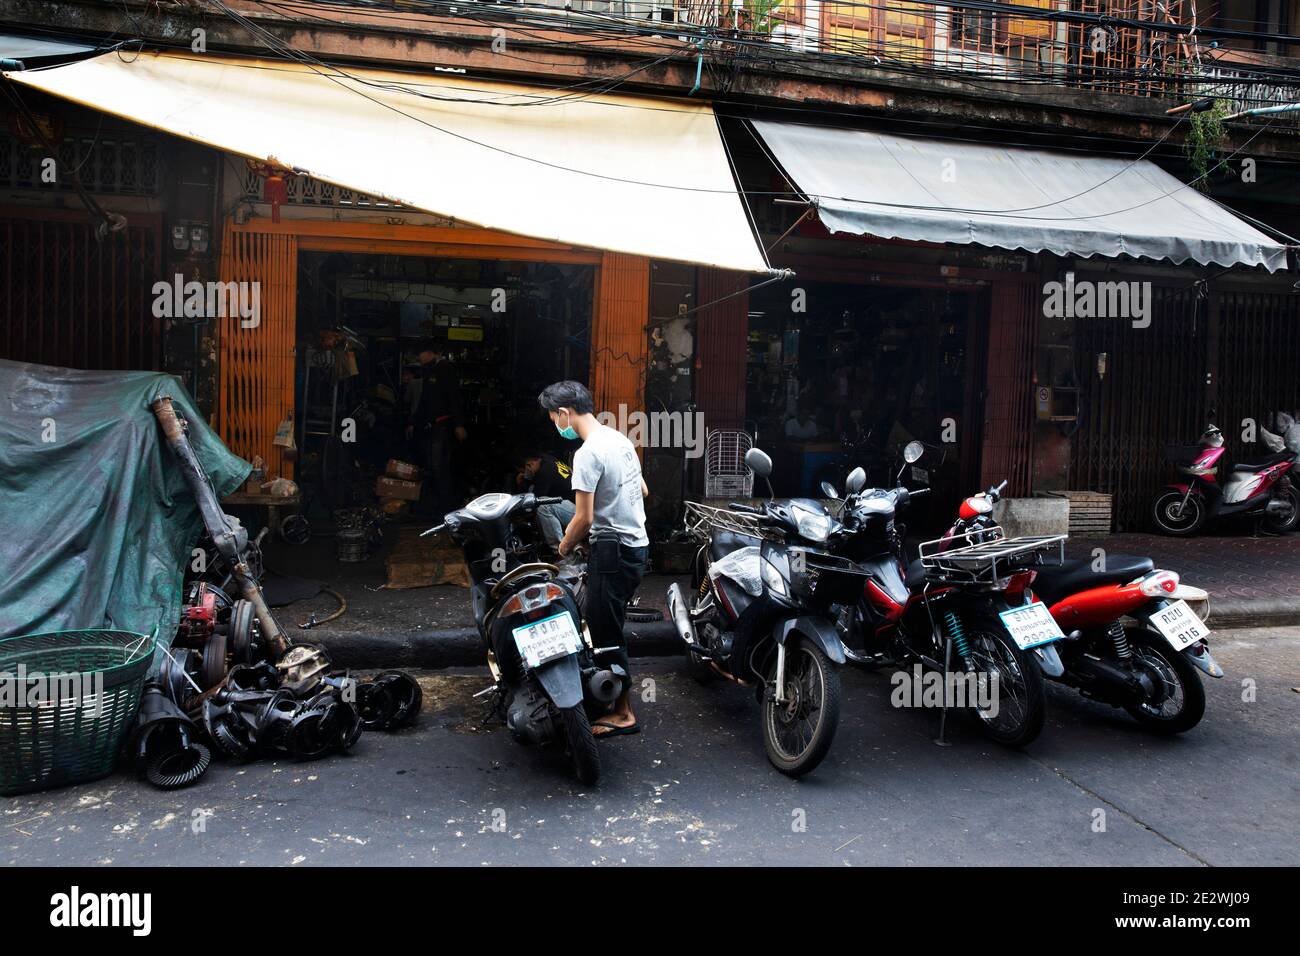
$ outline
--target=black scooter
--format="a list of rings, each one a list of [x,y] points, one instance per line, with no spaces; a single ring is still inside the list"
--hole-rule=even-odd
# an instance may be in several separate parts
[[[446,530],[465,553],[471,580],[471,600],[476,625],[485,646],[494,685],[483,693],[495,694],[495,705],[515,740],[532,745],[564,745],[578,781],[594,785],[600,777],[600,760],[589,718],[606,713],[622,692],[628,676],[619,666],[611,670],[595,667],[593,651],[580,609],[586,572],[539,561],[529,534],[529,524],[538,506],[560,501],[528,494],[489,493],[446,515],[443,523],[422,533],[426,536]]]
[[[798,777],[814,769],[828,753],[838,724],[840,695],[839,665],[845,660],[830,608],[856,597],[863,587],[863,575],[851,561],[828,554],[828,544],[840,527],[819,501],[801,498],[765,501],[759,508],[733,502],[727,510],[687,501],[687,527],[702,545],[697,555],[692,592],[687,596],[676,582],[668,590],[669,608],[678,633],[684,641],[690,670],[701,682],[721,677],[754,689],[760,702],[763,740],[769,761],[784,774]],[[744,460],[753,472],[766,480],[771,470],[771,459],[759,449],[751,449]]]

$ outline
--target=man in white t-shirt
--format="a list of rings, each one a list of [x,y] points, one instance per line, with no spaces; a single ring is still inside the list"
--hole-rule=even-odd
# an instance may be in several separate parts
[[[597,665],[622,670],[625,677],[624,691],[610,714],[593,722],[593,734],[600,737],[636,734],[640,729],[630,705],[631,676],[623,628],[627,604],[634,594],[645,571],[649,553],[645,522],[644,498],[648,495],[635,447],[621,432],[600,423],[595,416],[592,396],[584,384],[566,380],[547,387],[539,396],[539,402],[563,438],[584,441],[574,456],[571,483],[575,498],[575,510],[557,550],[567,556],[578,544],[590,543],[584,616],[597,652]]]

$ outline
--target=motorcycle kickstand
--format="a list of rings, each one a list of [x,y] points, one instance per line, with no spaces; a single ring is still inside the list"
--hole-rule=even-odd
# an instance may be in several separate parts
[[[948,711],[948,700],[947,691],[948,685],[947,676],[950,671],[952,648],[952,639],[945,637],[944,670],[942,688],[943,702],[941,710],[939,736],[933,741],[937,746],[944,747],[952,746],[951,742],[946,738],[946,719]]]

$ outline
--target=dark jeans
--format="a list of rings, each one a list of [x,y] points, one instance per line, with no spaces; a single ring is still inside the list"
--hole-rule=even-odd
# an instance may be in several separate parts
[[[421,509],[441,521],[444,515],[464,504],[457,499],[455,492],[456,485],[452,469],[452,453],[455,441],[452,427],[445,424],[436,424],[416,434],[424,452],[424,459],[422,463],[426,470],[420,503]]]
[[[628,673],[630,686],[630,667],[623,628],[627,603],[633,596],[645,572],[650,548],[626,546],[612,539],[592,539],[588,561],[584,614],[594,647],[611,649],[595,656],[596,665],[607,668],[617,664]]]

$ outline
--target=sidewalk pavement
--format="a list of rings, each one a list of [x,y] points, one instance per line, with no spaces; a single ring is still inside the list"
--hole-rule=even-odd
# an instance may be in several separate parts
[[[444,667],[482,664],[482,653],[465,589],[448,585],[406,590],[378,589],[385,582],[382,554],[362,564],[348,565],[335,562],[331,548],[312,547],[297,549],[279,543],[268,550],[267,565],[273,569],[326,582],[347,597],[348,609],[339,619],[306,631],[295,626],[313,616],[322,619],[337,608],[337,601],[326,593],[276,610],[277,617],[295,640],[322,644],[340,667]],[[1184,582],[1210,593],[1210,623],[1213,628],[1300,625],[1300,534],[1287,537],[1209,536],[1183,540],[1144,534],[1122,534],[1099,538],[1076,538],[1067,543],[1067,553],[1073,557],[1089,558],[1097,547],[1109,554],[1150,555],[1158,567],[1179,572]],[[664,621],[628,624],[626,630],[631,654],[638,657],[677,654],[682,647],[666,615],[666,588],[675,579],[687,584],[687,578],[648,574],[637,593],[642,607],[664,611]]]

